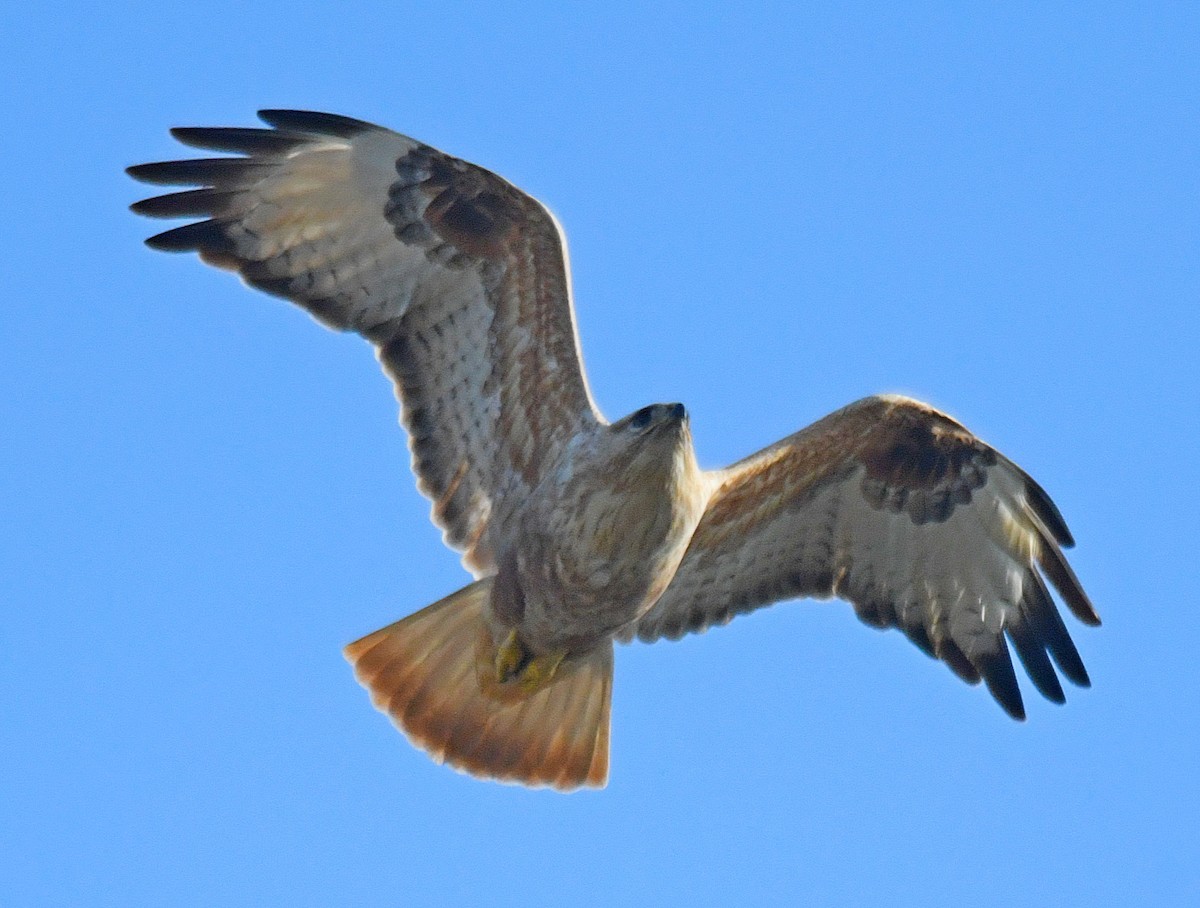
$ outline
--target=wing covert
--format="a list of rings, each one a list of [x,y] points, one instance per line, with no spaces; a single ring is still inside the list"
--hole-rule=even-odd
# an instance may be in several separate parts
[[[395,382],[420,490],[433,501],[433,517],[476,574],[491,573],[495,538],[513,501],[538,482],[542,470],[581,428],[600,419],[587,390],[574,327],[565,244],[552,215],[539,203],[494,174],[404,136],[358,120],[313,112],[270,110],[259,114],[272,128],[177,128],[171,133],[186,145],[239,155],[147,164],[128,168],[131,176],[149,183],[200,187],[139,201],[132,210],[146,216],[203,218],[149,238],[152,249],[197,252],[206,263],[236,271],[249,285],[295,302],[328,327],[357,332],[375,345],[382,368]]]
[[[1094,625],[1100,621],[1061,552],[1073,542],[1062,517],[1045,492],[1019,468],[948,417],[923,404],[901,397],[872,397],[851,405],[715,475],[719,483],[669,589],[626,637],[675,639],[781,600],[802,596],[848,599],[863,622],[879,628],[898,627],[925,653],[940,659],[969,684],[983,680],[1002,707],[1016,718],[1024,718],[1024,707],[1006,642],[1006,635],[1037,689],[1051,701],[1063,702],[1064,694],[1054,667],[1075,684],[1088,686],[1088,675],[1042,577],[1048,578],[1080,621]]]

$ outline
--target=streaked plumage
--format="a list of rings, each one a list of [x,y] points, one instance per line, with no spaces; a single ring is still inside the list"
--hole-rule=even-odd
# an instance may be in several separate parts
[[[341,116],[293,111],[262,111],[270,129],[194,128],[172,130],[184,144],[240,156],[145,164],[128,171],[143,182],[201,187],[140,201],[132,209],[147,216],[202,218],[147,240],[154,249],[198,252],[206,262],[236,271],[252,286],[292,300],[331,328],[356,331],[370,341],[397,390],[419,487],[433,502],[433,518],[478,580],[452,596],[346,648],[374,702],[431,755],[477,775],[567,789],[606,781],[613,640],[677,638],[771,603],[801,596],[846,598],[868,625],[897,628],[971,684],[982,680],[1011,716],[1025,716],[1006,635],[1040,693],[1058,703],[1064,699],[1057,672],[1085,687],[1089,678],[1044,582],[1048,579],[1080,621],[1100,622],[1062,553],[1073,541],[1050,497],[1019,468],[947,416],[905,397],[872,397],[851,405],[725,470],[705,473],[697,467],[682,406],[655,404],[609,425],[591,402],[578,353],[564,240],[549,211],[498,176],[396,133]]]

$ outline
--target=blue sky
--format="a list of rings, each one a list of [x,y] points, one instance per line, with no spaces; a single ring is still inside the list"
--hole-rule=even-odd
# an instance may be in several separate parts
[[[602,6],[216,3],[29,6],[0,38],[5,184],[0,230],[8,321],[0,359],[0,561],[5,606],[0,634],[0,901],[13,906],[538,904],[1183,905],[1200,901],[1195,549],[1200,192],[1200,12],[1193,4],[830,4]],[[466,578],[415,491],[390,389],[364,345],[187,258],[151,254],[140,241],[153,227],[125,210],[145,193],[122,174],[127,164],[176,156],[169,125],[250,125],[259,106],[329,110],[380,122],[500,172],[553,207],[569,234],[582,343],[595,398],[611,417],[661,399],[687,402],[702,464],[722,466],[862,395],[901,390],[945,408],[1032,473],[1056,499],[1079,541],[1071,559],[1106,623],[1097,631],[1067,620],[1095,684],[1056,708],[1025,687],[1030,720],[1021,726],[900,637],[863,628],[844,603],[787,603],[688,641],[618,650],[610,787],[568,797],[477,782],[430,763],[374,712],[340,656],[341,645],[461,586]]]

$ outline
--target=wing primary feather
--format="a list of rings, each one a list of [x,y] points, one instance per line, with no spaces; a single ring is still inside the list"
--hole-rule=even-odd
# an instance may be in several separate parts
[[[201,149],[246,154],[258,154],[277,155],[286,154],[311,139],[302,134],[276,129],[229,127],[175,127],[170,130],[171,135],[183,144]]]
[[[994,651],[977,655],[974,662],[984,680],[989,691],[999,704],[1012,718],[1023,721],[1026,717],[1024,705],[1009,652],[1002,637],[996,640],[997,647]]]
[[[350,138],[365,131],[380,129],[377,125],[353,118],[328,113],[283,109],[264,109],[258,111],[259,119],[277,129],[305,133]]]
[[[1052,658],[1067,679],[1081,687],[1090,687],[1090,679],[1080,656],[1060,616],[1042,579],[1031,571],[1032,583],[1026,592],[1022,609],[1037,636],[1044,641]]]
[[[1091,626],[1099,626],[1101,621],[1094,607],[1084,591],[1080,582],[1066,561],[1058,547],[1053,541],[1042,540],[1038,552],[1038,562],[1047,577],[1075,616],[1084,623]]]
[[[1061,513],[1050,497],[1041,486],[1024,472],[1020,470],[1025,486],[1025,493],[1030,507],[1053,536],[1056,542],[1064,548],[1072,548],[1076,543]]]
[[[157,218],[167,218],[212,216],[223,212],[234,193],[208,188],[203,188],[178,192],[149,198],[133,203],[129,208],[136,214]]]
[[[933,644],[929,637],[927,630],[921,623],[902,623],[901,628],[909,640],[928,656],[932,658],[937,658]]]
[[[226,157],[222,158],[206,158],[148,163],[125,168],[128,175],[142,182],[160,185],[179,185],[218,186],[222,188],[239,188],[253,184],[260,178],[273,172],[276,166],[271,158],[256,158]]]
[[[214,220],[206,220],[174,228],[150,237],[145,241],[147,246],[156,250],[172,252],[183,252],[198,251],[205,254],[227,255],[233,253],[233,246],[222,223]]]
[[[938,658],[946,663],[959,678],[971,685],[977,684],[980,680],[981,676],[976,666],[966,656],[956,643],[948,637],[944,637],[936,645],[935,651]]]
[[[1050,701],[1060,704],[1065,703],[1065,695],[1051,661],[1046,651],[1044,641],[1039,638],[1034,629],[1023,616],[1006,629],[1009,638],[1023,666],[1039,692]]]

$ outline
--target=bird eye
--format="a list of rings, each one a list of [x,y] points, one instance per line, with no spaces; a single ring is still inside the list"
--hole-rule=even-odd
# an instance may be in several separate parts
[[[653,405],[642,408],[630,418],[630,425],[632,429],[639,431],[648,427],[652,421],[653,413]]]

